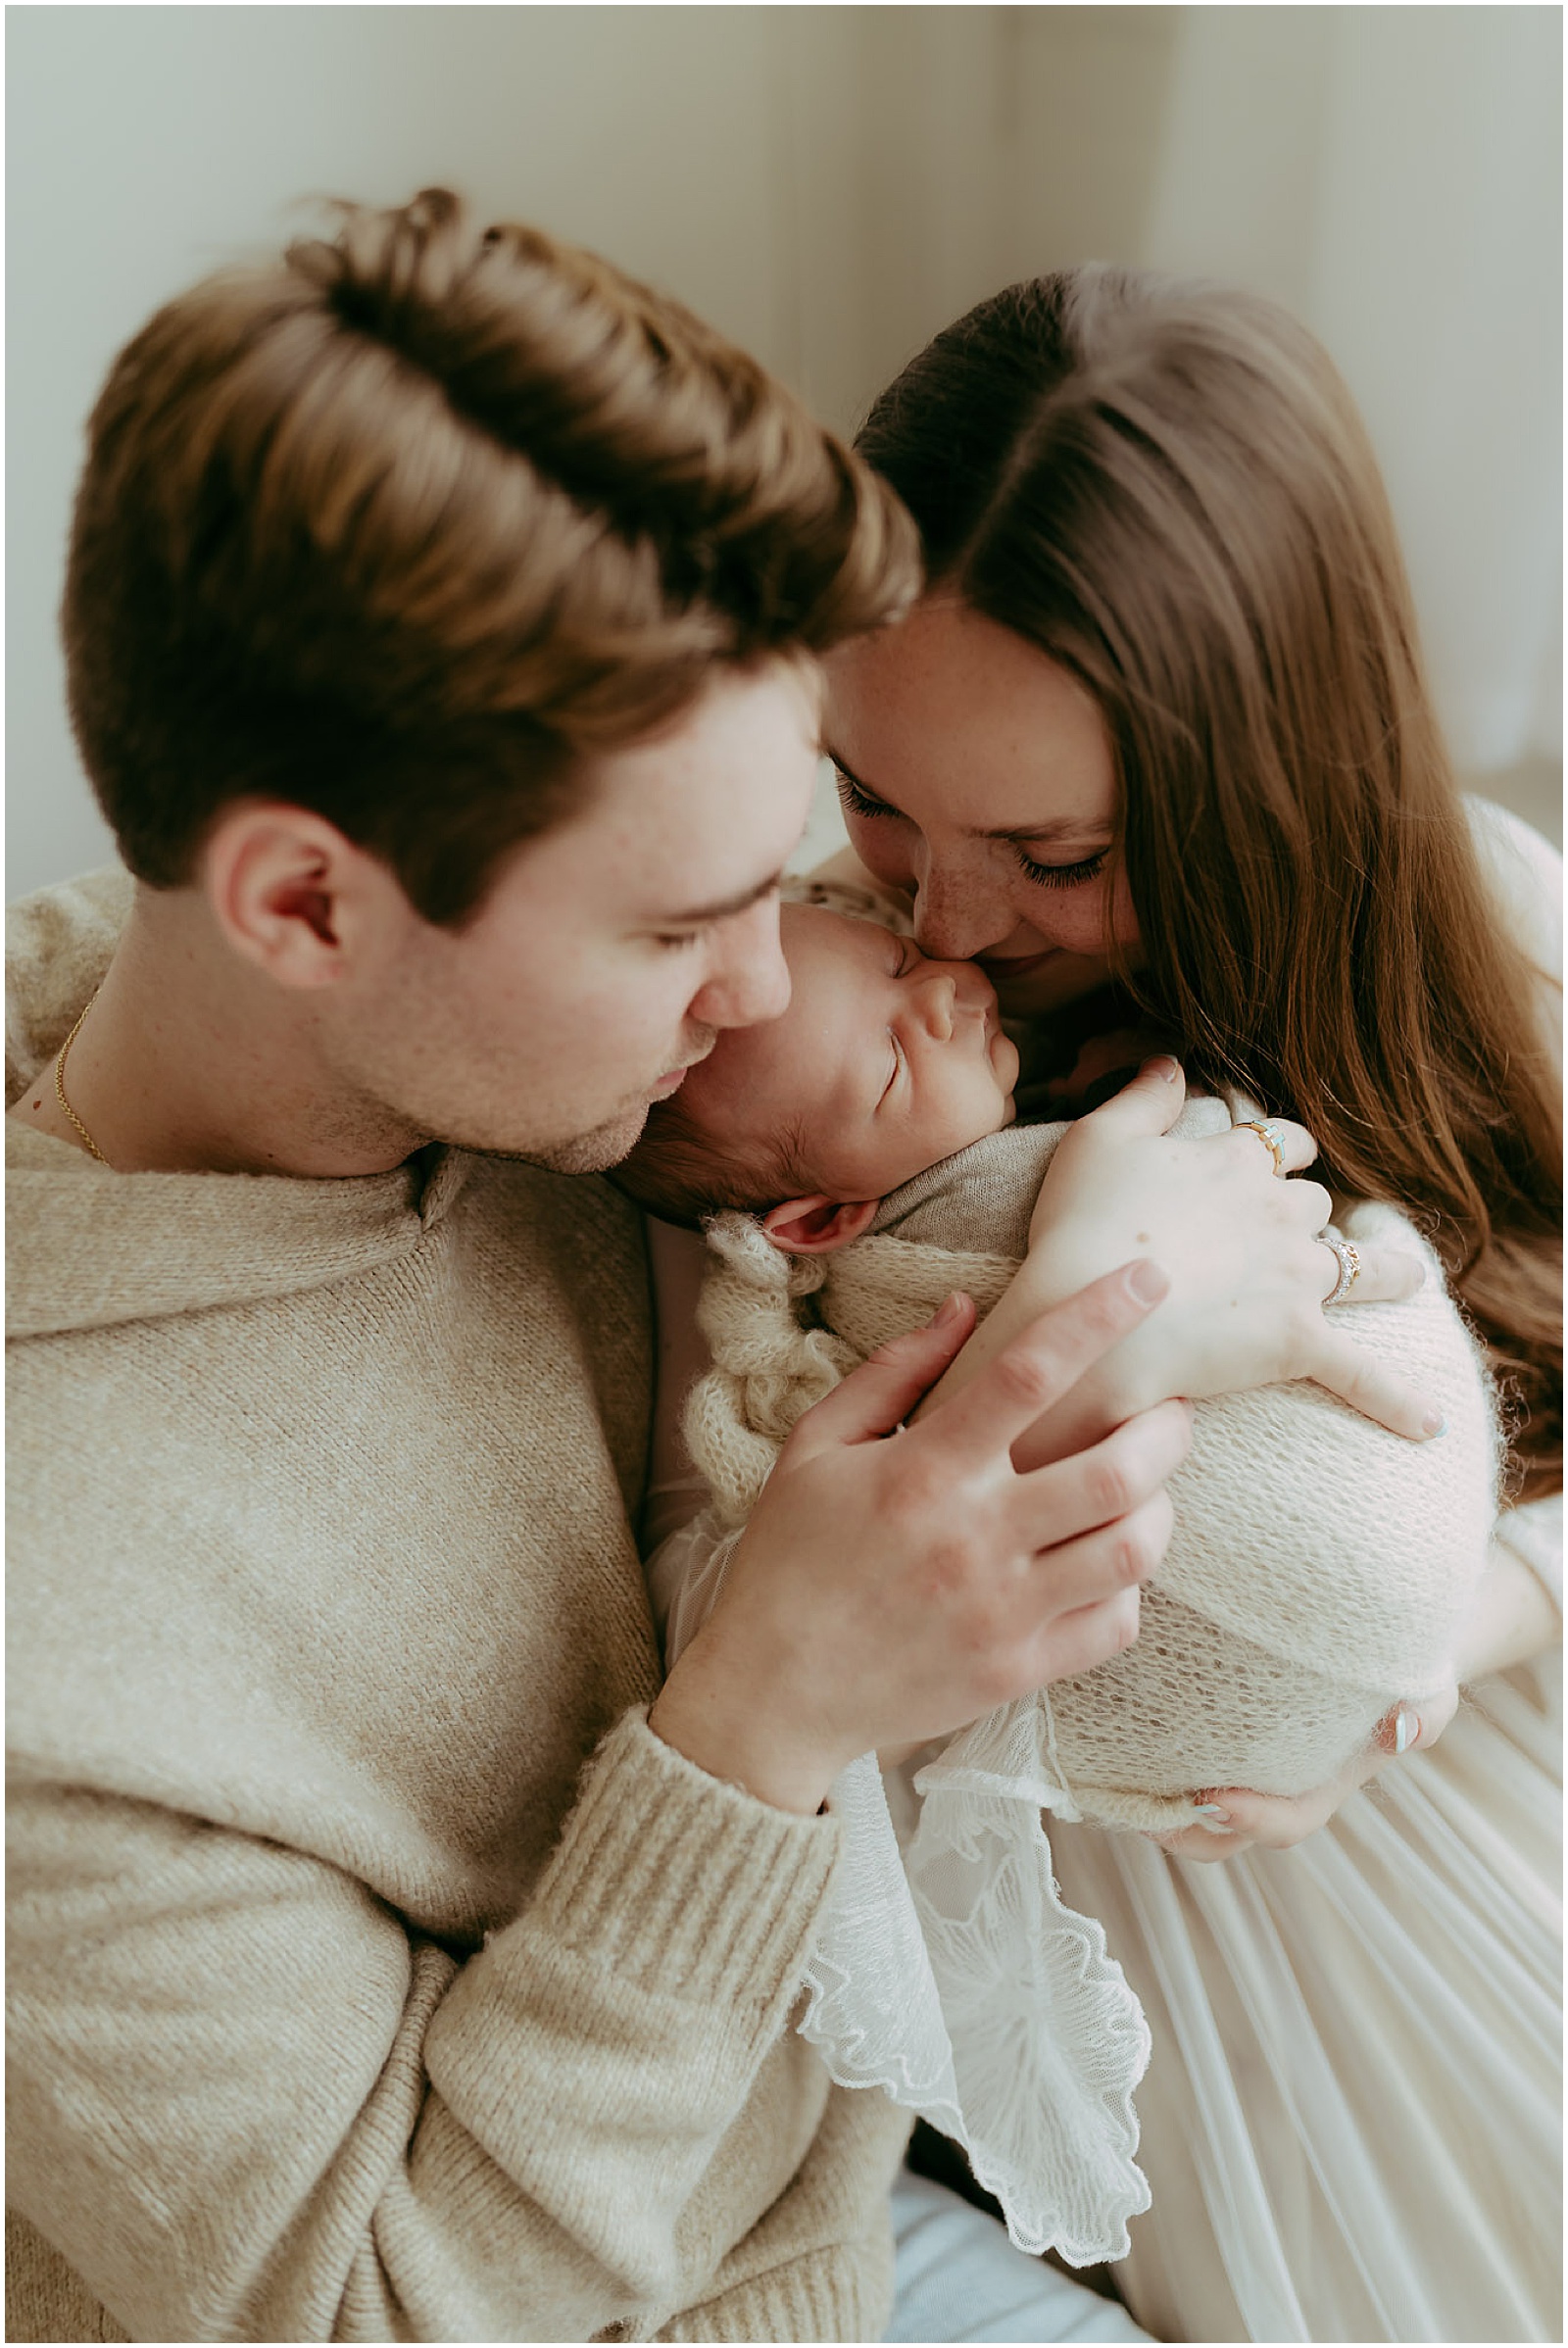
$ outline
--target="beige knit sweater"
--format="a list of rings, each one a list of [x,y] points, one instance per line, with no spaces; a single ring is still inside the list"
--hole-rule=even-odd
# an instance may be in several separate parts
[[[887,2192],[907,2121],[879,2098],[837,2091],[789,2020],[838,1847],[834,1823],[785,1816],[696,1771],[646,1728],[658,1660],[627,1516],[642,1480],[650,1382],[646,1271],[637,1217],[608,1186],[436,1150],[385,1177],[341,1181],[110,1173],[74,1149],[10,1126],[10,2339],[275,2340],[868,2339],[884,2329],[891,2286]],[[31,901],[16,920],[7,1101],[54,1051],[108,959],[126,895],[111,878]]]

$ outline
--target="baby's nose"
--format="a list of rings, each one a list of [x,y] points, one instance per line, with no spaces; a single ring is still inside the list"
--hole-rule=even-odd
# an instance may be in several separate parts
[[[924,981],[922,995],[922,1014],[928,1033],[939,1043],[949,1042],[954,1034],[956,1001],[956,982],[951,974],[934,970]]]

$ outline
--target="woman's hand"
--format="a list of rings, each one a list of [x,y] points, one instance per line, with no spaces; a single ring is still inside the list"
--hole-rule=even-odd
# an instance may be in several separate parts
[[[1206,1861],[1224,1859],[1254,1845],[1276,1849],[1293,1847],[1326,1824],[1347,1798],[1396,1757],[1433,1746],[1455,1716],[1460,1683],[1468,1685],[1527,1660],[1557,1642],[1562,1628],[1551,1599],[1535,1573],[1505,1545],[1493,1541],[1458,1658],[1456,1681],[1440,1694],[1414,1705],[1396,1705],[1385,1716],[1367,1748],[1332,1783],[1295,1799],[1231,1788],[1194,1794],[1195,1826],[1155,1839],[1175,1855]]]
[[[1024,1318],[1130,1252],[1150,1252],[1171,1276],[1171,1293],[1162,1308],[1081,1388],[1069,1408],[1036,1431],[1019,1464],[1035,1464],[1084,1441],[1098,1409],[1102,1424],[1173,1394],[1194,1398],[1299,1378],[1312,1379],[1377,1422],[1413,1441],[1439,1433],[1442,1418],[1409,1383],[1357,1347],[1342,1322],[1321,1309],[1338,1277],[1338,1260],[1319,1236],[1333,1209],[1328,1193],[1316,1183],[1278,1179],[1272,1150],[1250,1126],[1200,1138],[1174,1138],[1169,1131],[1186,1098],[1181,1073],[1172,1060],[1152,1060],[1121,1094],[1076,1125],[1060,1145],[1041,1190],[1031,1227],[1029,1255],[1008,1293],[972,1343],[949,1385],[970,1375]],[[1414,1293],[1425,1276],[1419,1259],[1394,1247],[1363,1248],[1354,1298],[1393,1299]],[[1286,1172],[1311,1163],[1316,1149],[1303,1128],[1273,1120]]]
[[[1300,1843],[1326,1824],[1350,1796],[1396,1757],[1433,1746],[1449,1724],[1459,1704],[1456,1682],[1439,1695],[1424,1701],[1419,1712],[1409,1705],[1395,1706],[1380,1723],[1371,1741],[1332,1782],[1298,1797],[1270,1796],[1242,1788],[1213,1789],[1194,1794],[1194,1826],[1151,1838],[1172,1855],[1204,1862],[1222,1861],[1253,1846],[1283,1851]]]

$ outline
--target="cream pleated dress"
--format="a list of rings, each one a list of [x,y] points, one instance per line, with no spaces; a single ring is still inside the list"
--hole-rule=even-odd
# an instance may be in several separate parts
[[[1172,2341],[1537,2341],[1561,2339],[1560,1655],[1556,1653],[1476,1688],[1437,1746],[1388,1769],[1301,1846],[1283,1853],[1252,1848],[1218,1866],[1182,1862],[1143,1837],[1054,1821],[1052,1846],[1062,1899],[1098,1920],[1147,2018],[1152,2056],[1138,2091],[1139,2161],[1152,2195],[1115,2278],[1142,2325]],[[1560,1546],[1560,1501],[1519,1513],[1518,1546]]]

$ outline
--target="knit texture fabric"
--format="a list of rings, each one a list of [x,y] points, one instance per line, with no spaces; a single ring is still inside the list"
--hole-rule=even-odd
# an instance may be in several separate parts
[[[1308,1383],[1286,1384],[1199,1403],[1190,1457],[1170,1483],[1176,1524],[1162,1567],[1144,1592],[1138,1643],[1102,1667],[995,1715],[986,1771],[1051,1780],[1060,1814],[1153,1831],[1188,1822],[1194,1788],[1234,1784],[1293,1795],[1332,1778],[1395,1702],[1433,1695],[1451,1680],[1455,1643],[1482,1572],[1495,1512],[1498,1444],[1492,1396],[1481,1360],[1430,1254],[1406,1219],[1388,1206],[1359,1205],[1342,1220],[1351,1238],[1392,1239],[1425,1256],[1427,1285],[1404,1303],[1355,1305],[1349,1327],[1365,1349],[1406,1374],[1447,1416],[1446,1433],[1435,1443],[1409,1444]],[[885,1340],[921,1324],[954,1288],[967,1288],[983,1316],[1003,1294],[1021,1255],[1041,1182],[1064,1126],[1008,1127],[920,1176],[885,1200],[870,1234],[825,1257],[784,1258],[746,1215],[715,1217],[701,1314],[715,1365],[694,1393],[685,1425],[692,1456],[709,1481],[719,1526],[742,1522],[799,1414]],[[1220,1101],[1189,1102],[1178,1131],[1221,1132],[1231,1115]]]
[[[71,1146],[9,1125],[10,1572],[9,2336],[14,2339],[858,2339],[881,2336],[892,2291],[887,2197],[908,2116],[838,2089],[790,2023],[840,1845],[836,1822],[784,1815],[694,1768],[647,1730],[659,1659],[628,1518],[644,1477],[650,1380],[646,1272],[639,1217],[608,1185],[437,1150],[363,1181],[113,1173]],[[122,875],[33,899],[16,915],[8,1020],[8,1101],[43,1068],[106,967],[129,896]]]

